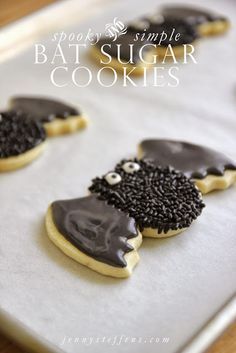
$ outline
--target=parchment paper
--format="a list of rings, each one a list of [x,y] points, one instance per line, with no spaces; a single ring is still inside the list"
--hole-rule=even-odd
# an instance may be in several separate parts
[[[162,137],[187,140],[217,149],[236,159],[236,141],[235,137],[236,121],[235,28],[225,35],[201,40],[197,49],[198,64],[181,65],[179,70],[180,84],[177,88],[163,87],[122,87],[120,82],[109,89],[101,87],[95,82],[86,88],[76,88],[72,84],[64,88],[55,88],[49,81],[50,65],[34,65],[34,47],[0,66],[1,106],[6,106],[8,98],[15,94],[42,94],[57,97],[81,106],[90,118],[91,124],[86,131],[67,136],[50,139],[44,155],[26,168],[10,173],[0,175],[1,214],[0,219],[0,304],[2,308],[43,337],[67,352],[144,352],[173,353],[195,333],[227,300],[235,291],[236,220],[235,215],[236,188],[232,187],[226,191],[213,193],[204,197],[207,207],[194,225],[180,236],[160,241],[145,239],[139,252],[141,260],[130,279],[120,280],[104,277],[74,262],[58,250],[47,237],[44,225],[44,217],[48,204],[55,200],[84,196],[92,178],[112,169],[116,162],[123,158],[136,155],[136,147],[140,140],[150,137]],[[155,8],[159,2],[149,0],[144,2],[131,0],[111,3],[100,15],[67,30],[85,32],[91,27],[100,32],[114,17],[125,20]],[[62,345],[65,336],[73,338],[92,337],[113,337],[123,335],[127,337],[158,338],[169,337],[169,343],[124,343],[115,346],[108,342],[87,344],[73,342]],[[194,1],[229,16],[234,26],[236,21],[235,2],[229,1]],[[89,60],[85,52],[82,61],[88,66]],[[91,69],[95,74],[98,68],[90,61]],[[50,48],[50,36],[43,41]]]

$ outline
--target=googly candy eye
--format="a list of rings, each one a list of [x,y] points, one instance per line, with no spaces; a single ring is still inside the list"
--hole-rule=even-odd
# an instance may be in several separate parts
[[[118,173],[114,172],[109,172],[105,177],[105,179],[109,185],[113,185],[117,184],[121,181],[121,177]]]
[[[123,164],[122,168],[126,173],[130,173],[131,174],[139,170],[140,169],[140,165],[138,163],[132,162],[127,162]]]

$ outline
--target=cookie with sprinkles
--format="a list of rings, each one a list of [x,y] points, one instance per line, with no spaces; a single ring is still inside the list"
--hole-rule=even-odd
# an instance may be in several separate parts
[[[64,253],[78,262],[104,275],[116,277],[128,277],[139,260],[137,250],[141,244],[142,236],[157,238],[162,238],[175,235],[187,229],[201,213],[204,206],[200,192],[193,182],[182,173],[166,167],[159,167],[148,161],[134,159],[132,160],[123,160],[115,166],[113,170],[100,177],[96,177],[89,188],[91,195],[83,198],[53,202],[49,207],[46,216],[46,227],[48,235],[55,245],[61,249]]]
[[[148,139],[142,141],[139,146],[138,151],[139,158],[146,159],[151,159],[156,166],[162,166],[160,167],[170,166],[184,173],[185,175],[193,180],[203,194],[209,193],[214,190],[225,189],[227,188],[236,182],[236,164],[232,159],[221,153],[210,148],[186,142],[173,140],[161,139]]]
[[[31,119],[36,121],[42,123],[45,129],[48,136],[54,136],[73,132],[86,127],[87,125],[87,120],[81,112],[80,110],[63,102],[54,99],[50,99],[42,97],[22,97],[13,97],[10,101],[9,105],[10,109],[24,113],[28,115]]]
[[[137,227],[134,219],[123,212],[109,205],[106,201],[102,201],[98,199],[97,195],[91,195],[86,197],[70,200],[65,200],[53,202],[48,209],[46,217],[46,226],[49,237],[55,245],[61,249],[64,253],[76,261],[104,275],[116,277],[127,277],[131,275],[133,269],[139,260],[139,256],[136,249],[141,245],[142,237]]]
[[[208,10],[200,8],[188,6],[164,5],[160,11],[161,15],[166,19],[174,19],[185,20],[191,25],[195,26],[197,28],[198,32],[201,36],[208,36],[221,34],[227,31],[230,26],[230,22],[228,18],[224,16]]]
[[[35,159],[43,152],[45,145],[45,140],[46,136],[45,131],[41,124],[28,118],[28,116],[24,114],[11,111],[0,113],[0,172],[9,171],[20,168],[30,163]]]
[[[189,227],[192,223],[201,213],[204,206],[200,192],[193,182],[182,173],[168,167],[159,167],[148,161],[133,159],[135,160],[122,160],[113,170],[102,177],[98,177],[93,180],[89,190],[93,193],[98,194],[101,199],[106,201],[111,205],[127,214],[135,219],[137,225],[143,236],[162,238],[171,236],[179,233]]]

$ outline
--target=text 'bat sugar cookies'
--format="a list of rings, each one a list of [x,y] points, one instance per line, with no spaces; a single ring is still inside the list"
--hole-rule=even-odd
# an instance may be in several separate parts
[[[179,141],[158,139],[143,140],[139,146],[139,158],[151,159],[155,165],[164,167],[166,166],[170,166],[184,173],[187,177],[192,178],[202,193],[205,194],[211,191],[221,189],[226,189],[236,181],[236,164],[229,158],[223,154],[209,148],[185,142]]]
[[[28,164],[38,157],[43,152],[45,145],[46,134],[41,125],[37,122],[30,120],[26,115],[10,111],[6,112],[0,113],[0,172],[11,171],[22,167]]]
[[[204,206],[200,192],[193,182],[183,174],[167,167],[158,167],[149,161],[135,160],[122,160],[112,171],[99,178],[95,178],[89,188],[93,195],[80,199],[54,202],[49,208],[46,217],[46,226],[49,237],[61,250],[74,259],[100,273],[116,277],[126,277],[130,275],[138,260],[137,249],[141,243],[141,235],[149,237],[160,238],[172,236],[186,230],[201,213]]]
[[[32,119],[41,123],[44,127],[48,136],[54,136],[73,132],[80,129],[84,128],[87,124],[87,120],[81,113],[78,109],[58,100],[45,98],[41,97],[13,97],[10,101],[10,109],[25,113]]]

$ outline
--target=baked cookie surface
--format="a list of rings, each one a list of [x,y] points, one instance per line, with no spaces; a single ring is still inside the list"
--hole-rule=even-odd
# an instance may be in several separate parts
[[[32,161],[42,153],[44,147],[46,136],[45,131],[39,123],[31,120],[24,114],[10,111],[6,112],[0,113],[0,171],[10,171],[24,166]]]
[[[87,123],[81,112],[77,109],[63,102],[54,99],[50,99],[42,97],[13,97],[10,101],[10,109],[21,112],[28,115],[31,119],[42,123],[46,131],[48,136],[53,136],[76,131],[77,130],[85,127]]]
[[[207,193],[213,190],[220,189],[224,189],[228,187],[236,181],[236,164],[229,158],[223,154],[207,147],[202,146],[180,141],[160,139],[149,139],[141,142],[139,146],[139,158],[150,159],[157,165],[163,167],[170,166],[184,173],[188,177],[193,179],[201,191],[203,193]]]

